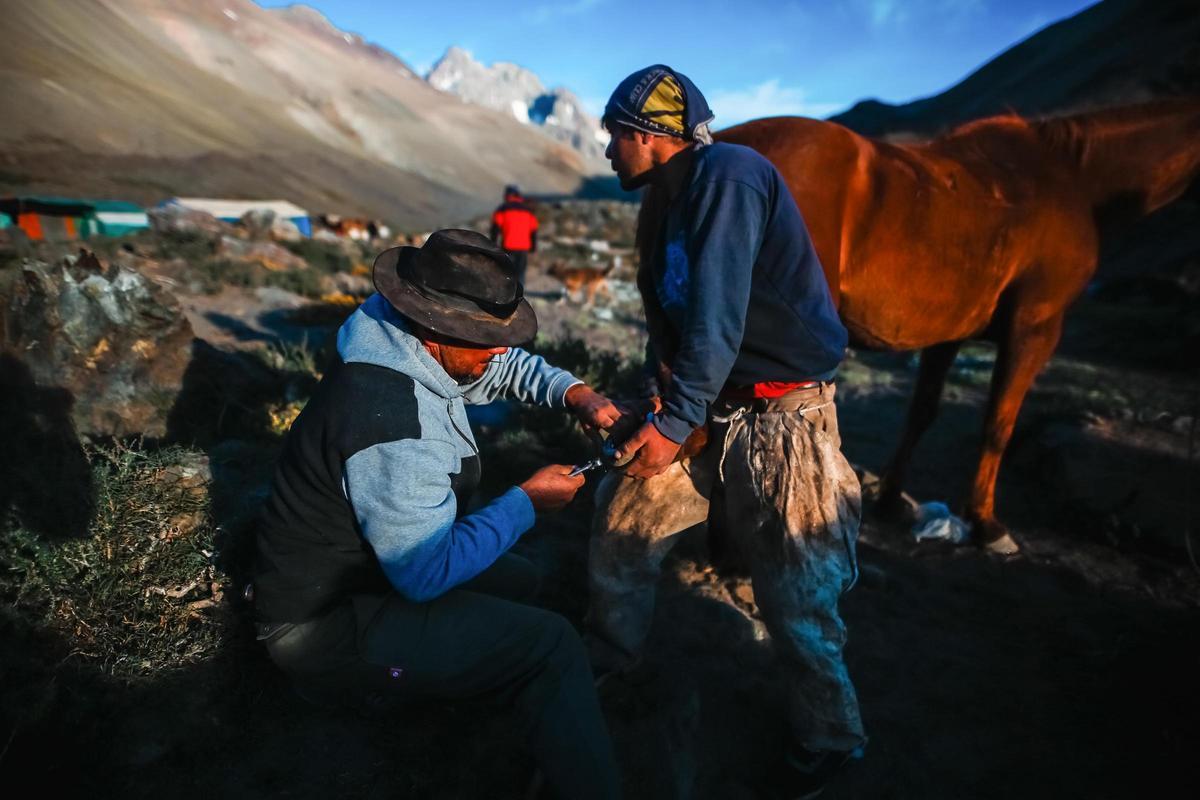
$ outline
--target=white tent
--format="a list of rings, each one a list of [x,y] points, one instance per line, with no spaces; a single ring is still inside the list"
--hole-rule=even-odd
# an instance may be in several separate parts
[[[176,205],[186,208],[201,211],[227,222],[238,222],[248,211],[263,210],[273,211],[277,218],[284,218],[293,222],[304,236],[311,236],[311,226],[308,211],[285,200],[232,200],[205,198],[194,198],[176,197],[164,202],[163,205]]]

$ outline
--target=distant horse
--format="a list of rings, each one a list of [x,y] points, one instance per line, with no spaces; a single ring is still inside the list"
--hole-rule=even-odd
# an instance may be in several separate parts
[[[766,156],[781,172],[803,214],[843,321],[856,344],[873,349],[922,351],[917,386],[900,443],[883,480],[877,509],[899,515],[904,479],[916,442],[934,419],[947,372],[964,340],[983,339],[997,343],[997,352],[986,413],[982,451],[966,511],[980,543],[995,552],[1014,553],[1018,547],[994,514],[994,489],[1000,462],[1025,394],[1059,342],[1065,310],[1083,290],[1097,267],[1100,234],[1116,221],[1140,218],[1180,197],[1200,171],[1200,100],[1162,101],[1036,122],[1008,114],[968,123],[926,144],[899,145],[868,139],[834,123],[789,117],[755,120],[718,133],[716,140],[749,146]],[[647,267],[664,211],[662,194],[647,188],[639,216],[640,288],[646,301],[650,334],[670,361],[671,337],[658,309]]]

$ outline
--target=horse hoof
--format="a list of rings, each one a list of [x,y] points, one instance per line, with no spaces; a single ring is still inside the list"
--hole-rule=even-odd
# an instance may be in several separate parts
[[[989,553],[1006,556],[1017,555],[1020,551],[1020,547],[1011,536],[1005,527],[994,520],[976,520],[972,530],[975,540],[983,550]]]
[[[1017,555],[1020,551],[1020,547],[1005,527],[993,518],[969,517],[972,527],[972,538],[980,548],[989,553],[1006,556]]]
[[[996,539],[983,543],[983,548],[990,553],[1006,556],[1015,555],[1020,552],[1020,547],[1012,537],[1008,533],[1004,533],[1003,535]]]

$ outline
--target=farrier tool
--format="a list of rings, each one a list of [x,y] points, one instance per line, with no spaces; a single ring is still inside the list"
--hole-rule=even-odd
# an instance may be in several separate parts
[[[600,455],[574,467],[567,477],[574,477],[592,470],[614,466],[618,449],[618,445],[608,436],[606,431],[599,432],[604,438]],[[645,417],[645,422],[650,423],[654,418],[654,414],[651,410]]]

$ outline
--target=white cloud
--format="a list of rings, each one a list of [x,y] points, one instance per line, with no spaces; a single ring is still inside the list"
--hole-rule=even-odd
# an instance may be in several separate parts
[[[757,85],[735,90],[717,90],[708,96],[709,104],[716,116],[715,125],[721,128],[759,117],[787,115],[821,117],[842,109],[844,104],[828,103],[814,103],[807,101],[804,90],[798,87],[781,86],[779,79],[773,78]]]
[[[581,14],[586,12],[599,5],[600,0],[574,0],[574,2],[564,3],[555,3],[540,5],[526,12],[523,16],[526,22],[533,24],[541,24],[553,19]]]
[[[918,24],[931,23],[956,28],[985,13],[987,0],[894,0],[854,0],[852,6],[853,12],[865,17],[870,27],[877,31],[904,28],[914,21]]]

